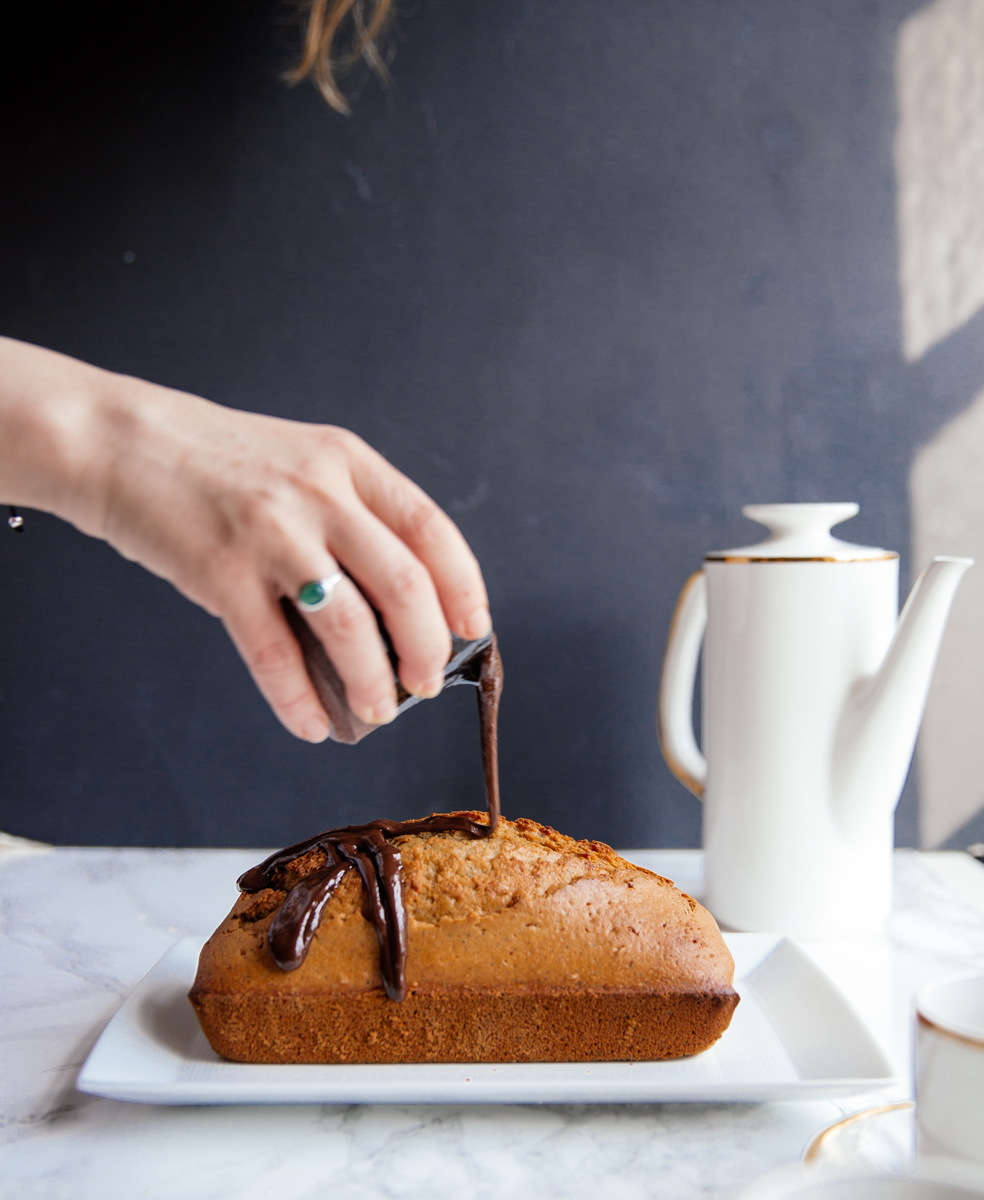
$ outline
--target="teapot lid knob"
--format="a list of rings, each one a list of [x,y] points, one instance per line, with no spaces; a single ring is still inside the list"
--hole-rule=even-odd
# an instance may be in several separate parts
[[[791,503],[746,505],[742,509],[743,516],[769,527],[769,536],[757,544],[724,551],[716,551],[704,557],[711,560],[729,559],[756,560],[785,559],[844,561],[898,557],[880,548],[857,545],[837,539],[830,534],[831,527],[849,519],[859,513],[859,504],[852,502],[835,503]]]

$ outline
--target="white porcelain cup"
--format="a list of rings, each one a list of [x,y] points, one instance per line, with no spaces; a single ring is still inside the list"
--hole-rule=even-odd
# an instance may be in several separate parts
[[[971,1163],[984,1164],[984,974],[968,974],[935,981],[922,988],[917,998],[916,1066],[917,1122],[918,1151],[920,1156],[955,1156]]]

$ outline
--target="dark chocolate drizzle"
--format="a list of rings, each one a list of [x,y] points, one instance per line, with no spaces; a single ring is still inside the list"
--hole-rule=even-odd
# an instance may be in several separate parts
[[[388,840],[405,834],[456,831],[477,839],[494,834],[500,818],[497,747],[497,720],[503,681],[502,661],[494,634],[481,656],[477,679],[482,756],[488,817],[484,824],[463,815],[438,814],[404,822],[380,819],[364,824],[326,831],[277,852],[243,874],[238,881],[239,890],[250,893],[277,886],[277,872],[310,851],[321,850],[328,858],[325,866],[305,876],[290,889],[268,930],[268,944],[275,964],[285,972],[302,966],[326,905],[347,871],[355,868],[361,876],[380,949],[380,976],[387,995],[397,1002],[406,996],[407,931],[399,850]]]

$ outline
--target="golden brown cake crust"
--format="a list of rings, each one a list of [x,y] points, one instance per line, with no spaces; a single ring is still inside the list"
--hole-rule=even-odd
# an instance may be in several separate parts
[[[325,862],[320,850],[292,863],[278,883],[283,887],[242,896],[204,948],[190,998],[213,1049],[231,1059],[254,1062],[461,1062],[647,1060],[699,1053],[726,1029],[738,999],[732,988],[733,962],[710,913],[662,877],[628,863],[603,843],[577,841],[530,820],[502,821],[492,837],[474,840],[461,833],[415,834],[393,839],[401,853],[408,936],[406,1000],[397,1003],[386,998],[380,983],[378,945],[357,873],[349,872],[329,901],[303,966],[285,974],[272,962],[266,941],[268,927],[293,882]]]

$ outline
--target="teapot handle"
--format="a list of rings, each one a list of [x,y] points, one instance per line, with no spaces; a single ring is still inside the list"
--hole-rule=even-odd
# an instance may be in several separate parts
[[[673,775],[698,798],[703,799],[707,772],[707,763],[695,740],[692,719],[693,695],[698,661],[707,618],[707,593],[704,572],[699,570],[687,580],[681,591],[671,620],[659,689],[657,725],[659,743],[664,758]]]

